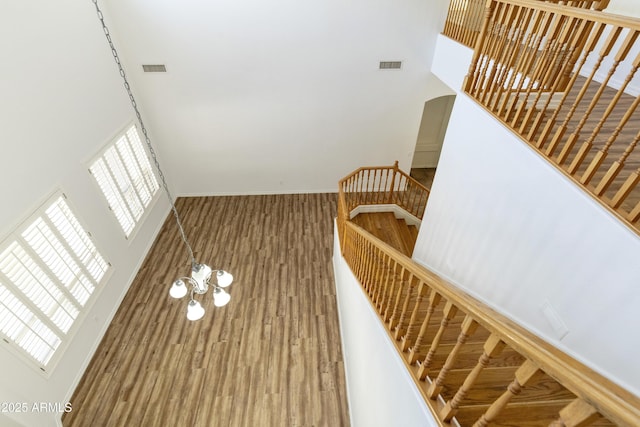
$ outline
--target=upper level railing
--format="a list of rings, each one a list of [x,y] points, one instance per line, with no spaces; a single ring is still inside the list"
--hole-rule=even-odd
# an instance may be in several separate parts
[[[640,135],[640,77],[636,74],[640,63],[640,20],[597,11],[533,0],[487,0],[485,4],[482,27],[475,41],[475,49],[464,87],[465,92],[513,130],[542,155],[584,188],[634,230],[640,232],[640,150],[636,150]]]
[[[350,210],[356,207],[354,200],[370,201],[374,190],[350,195],[351,204],[347,202],[343,186],[352,179],[345,178],[340,184],[339,221],[341,225],[340,239],[343,255],[390,335],[431,411],[442,427],[452,425],[453,417],[462,426],[508,425],[513,426],[569,426],[606,425],[637,426],[640,419],[640,399],[460,290],[348,220]],[[362,168],[353,174],[367,177],[366,171],[387,170],[391,168]]]
[[[443,34],[469,47],[474,48],[484,20],[486,11],[485,7],[487,0],[451,0],[449,7],[444,29]],[[607,6],[610,0],[569,0],[565,1],[561,0],[541,0],[547,2],[581,8],[597,10],[604,10]]]

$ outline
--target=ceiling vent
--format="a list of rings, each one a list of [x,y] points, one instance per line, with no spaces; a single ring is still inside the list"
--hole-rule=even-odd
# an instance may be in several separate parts
[[[400,61],[380,61],[379,65],[379,69],[400,69],[401,67],[402,62]]]
[[[142,65],[144,73],[145,72],[166,72],[166,66],[163,64],[148,64],[146,65]]]

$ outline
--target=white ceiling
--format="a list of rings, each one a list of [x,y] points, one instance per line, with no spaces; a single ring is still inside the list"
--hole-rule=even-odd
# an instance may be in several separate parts
[[[410,164],[423,107],[435,37],[443,22],[448,1],[400,0],[301,1],[285,0],[262,1],[254,0],[174,1],[158,0],[109,0],[103,6],[108,24],[124,60],[147,124],[176,194],[231,194],[336,191],[337,180],[354,168],[370,164],[390,164],[397,159],[406,167]],[[167,64],[167,74],[142,73],[141,64]],[[402,70],[378,70],[379,60],[403,60]]]

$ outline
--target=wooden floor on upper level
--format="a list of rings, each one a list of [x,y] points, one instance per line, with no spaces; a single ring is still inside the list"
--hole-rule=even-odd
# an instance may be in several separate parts
[[[333,219],[336,215],[336,194],[285,195],[187,198],[179,199],[177,204],[198,260],[232,272],[235,279],[230,289],[232,301],[223,308],[214,308],[210,292],[198,298],[206,310],[204,318],[192,323],[185,317],[188,298],[172,300],[167,291],[174,279],[189,272],[190,266],[172,217],[168,219],[114,318],[72,398],[73,411],[63,416],[64,426],[275,426],[349,426],[349,420],[332,267]]]

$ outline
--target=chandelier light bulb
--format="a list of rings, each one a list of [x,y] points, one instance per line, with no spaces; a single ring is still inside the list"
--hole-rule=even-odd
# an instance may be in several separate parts
[[[214,305],[218,307],[221,307],[225,305],[230,301],[231,297],[227,292],[222,289],[218,287],[214,289],[213,299],[214,297]]]
[[[220,287],[224,288],[230,286],[233,281],[233,275],[223,270],[218,270],[216,274],[217,285]]]
[[[183,297],[187,294],[188,290],[183,280],[179,279],[175,281],[174,280],[173,284],[170,289],[170,296],[177,299]]]
[[[194,321],[200,319],[204,316],[205,312],[204,308],[202,306],[198,301],[192,300],[191,300],[188,305],[187,312],[187,318],[192,321]]]

